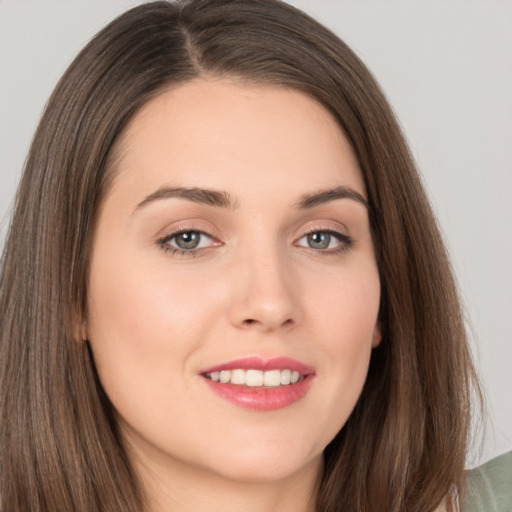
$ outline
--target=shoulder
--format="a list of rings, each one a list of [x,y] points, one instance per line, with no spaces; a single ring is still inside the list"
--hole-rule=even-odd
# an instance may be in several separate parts
[[[438,507],[434,512],[460,512],[459,503],[459,498],[458,493],[456,488],[453,484],[449,493]]]
[[[481,466],[467,472],[466,477],[466,487],[464,496],[462,502],[462,512],[512,512],[512,451],[495,458]]]

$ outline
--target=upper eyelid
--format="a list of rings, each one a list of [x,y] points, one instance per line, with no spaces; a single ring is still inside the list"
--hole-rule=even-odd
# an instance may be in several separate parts
[[[209,232],[203,229],[193,228],[189,228],[187,227],[183,228],[179,227],[181,228],[174,229],[170,231],[167,235],[164,235],[165,237],[170,238],[175,236],[181,234],[189,232],[194,232],[202,234],[210,237],[214,236]]]
[[[348,236],[349,230],[346,225],[336,221],[336,227],[332,223],[324,222],[326,223],[318,222],[320,223],[310,225],[305,228],[301,228],[301,232],[304,234],[308,234],[321,231],[326,232],[338,233],[344,236]]]
[[[335,230],[330,228],[328,229],[314,229],[310,231],[305,231],[302,235],[298,237],[294,243],[296,243],[311,234],[316,233],[326,233],[337,238],[339,242],[344,243],[353,241],[352,237],[349,234],[341,232],[340,230]]]
[[[326,226],[320,227],[314,226],[316,227],[308,228],[304,230],[303,229],[303,233],[308,234],[318,232],[327,232],[338,233],[343,234],[341,229],[332,227],[333,226]]]
[[[171,239],[179,234],[192,231],[199,233],[217,241],[221,241],[221,237],[217,229],[213,229],[206,228],[197,224],[198,222],[202,224],[206,221],[198,219],[194,219],[189,221],[185,221],[174,226],[160,231],[161,235],[157,235],[156,239],[160,242]],[[306,235],[317,232],[328,232],[335,235],[338,234],[344,237],[350,236],[347,226],[338,221],[332,221],[326,220],[324,221],[319,221],[298,229],[294,238],[296,241]]]
[[[203,234],[211,238],[216,238],[213,228],[212,230],[202,227],[197,226],[192,223],[183,223],[170,228],[168,227],[160,231],[161,234],[157,235],[157,239],[160,240],[173,237],[182,233],[191,232],[195,232]]]
[[[196,229],[178,229],[174,232],[163,236],[158,239],[156,243],[158,246],[166,252],[170,251],[175,255],[186,256],[194,256],[213,247],[221,245],[213,236],[206,232]],[[181,248],[170,243],[174,239],[181,234],[192,231],[198,233],[207,237],[211,242],[205,247],[199,247],[187,249],[185,248]]]
[[[190,232],[200,233],[198,234],[203,235],[213,240],[213,236],[205,232],[204,232],[197,230],[187,230],[183,231],[180,231],[168,234],[159,239],[164,242],[171,240],[182,234]]]
[[[331,235],[338,236],[341,238],[349,238],[349,235],[340,231],[341,230],[329,229],[313,229],[315,230],[306,231],[298,238],[299,240],[306,236],[310,235],[314,233],[327,233]]]
[[[174,232],[172,232],[159,238],[157,242],[160,244],[166,244],[181,234],[189,232],[195,232],[201,235],[205,236],[213,242],[218,244],[219,242],[213,235],[205,231],[196,229],[181,229]],[[191,252],[197,249],[189,249],[190,253]]]

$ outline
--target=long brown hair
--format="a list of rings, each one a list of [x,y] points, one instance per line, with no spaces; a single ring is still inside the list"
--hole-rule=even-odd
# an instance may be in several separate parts
[[[3,257],[0,290],[1,331],[0,336],[0,486],[4,511],[141,512],[145,496],[125,454],[109,400],[102,391],[87,344],[78,339],[78,325],[86,316],[88,270],[92,236],[99,207],[113,177],[113,150],[124,127],[144,103],[173,85],[203,75],[224,76],[294,88],[316,99],[335,116],[357,155],[371,207],[371,223],[382,288],[380,319],[384,335],[381,345],[373,351],[367,381],[352,416],[325,451],[325,470],[318,487],[317,510],[325,512],[348,510],[409,512],[434,510],[453,483],[461,487],[470,416],[470,390],[478,388],[468,348],[460,305],[446,252],[418,174],[391,109],[369,71],[339,38],[297,9],[275,0],[195,0],[146,3],[127,12],[108,25],[82,50],[61,79],[47,105],[35,135],[17,195],[14,215]]]

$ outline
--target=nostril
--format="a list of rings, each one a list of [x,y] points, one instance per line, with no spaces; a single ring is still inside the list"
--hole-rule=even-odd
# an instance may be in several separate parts
[[[261,323],[263,326],[265,322],[261,322],[255,319],[250,318],[243,320],[243,325],[248,326]],[[290,318],[286,320],[281,324],[281,327],[285,327],[293,325],[294,321],[294,320]]]

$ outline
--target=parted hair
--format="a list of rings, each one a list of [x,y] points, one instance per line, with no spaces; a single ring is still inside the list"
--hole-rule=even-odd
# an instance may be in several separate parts
[[[230,77],[250,83],[288,87],[314,98],[335,117],[357,156],[370,204],[370,220],[382,289],[379,318],[384,340],[372,353],[368,376],[358,403],[344,427],[324,450],[325,467],[317,485],[316,511],[428,512],[440,503],[452,484],[461,487],[469,431],[471,390],[478,387],[468,347],[459,298],[446,251],[419,176],[393,112],[371,74],[354,53],[337,36],[298,9],[276,0],[192,0],[147,2],[126,12],[100,31],[77,56],[58,83],[44,110],[27,158],[2,259],[0,289],[0,488],[3,512],[141,512],[147,499],[124,449],[110,401],[102,389],[88,344],[79,338],[77,326],[87,320],[87,291],[91,245],[99,208],[113,178],[116,143],[127,124],[146,102],[169,88],[201,76]]]

